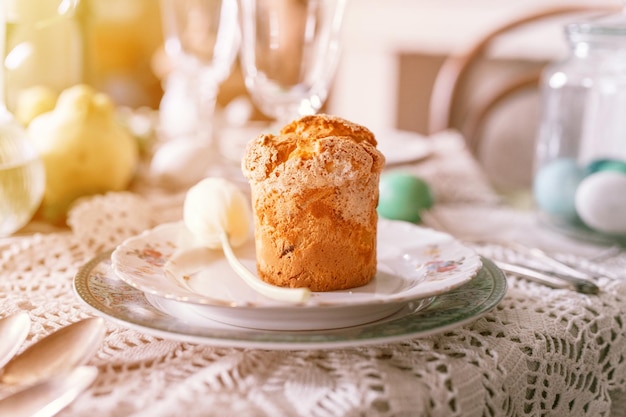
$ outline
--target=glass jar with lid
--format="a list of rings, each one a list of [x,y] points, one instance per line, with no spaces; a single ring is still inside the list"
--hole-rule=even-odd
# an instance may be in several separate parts
[[[569,57],[548,67],[542,76],[542,110],[537,142],[533,195],[540,216],[546,223],[575,236],[606,242],[626,243],[626,14],[615,14],[566,25],[565,32],[571,48]]]

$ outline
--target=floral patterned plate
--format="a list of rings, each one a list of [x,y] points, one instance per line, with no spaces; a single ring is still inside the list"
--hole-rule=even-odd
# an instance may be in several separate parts
[[[115,249],[111,257],[114,271],[128,284],[144,292],[153,305],[169,314],[181,314],[181,309],[192,310],[208,318],[243,327],[279,330],[303,330],[346,327],[373,321],[393,314],[409,301],[420,300],[447,292],[470,281],[482,266],[481,258],[473,251],[454,239],[450,235],[404,222],[380,219],[379,223],[377,252],[378,270],[376,277],[367,285],[349,290],[313,293],[308,302],[296,305],[283,303],[269,299],[251,289],[231,269],[221,251],[217,249],[197,273],[182,276],[178,278],[164,272],[164,265],[173,253],[192,239],[182,222],[164,224],[125,241]],[[251,271],[256,271],[253,240],[237,250],[237,255]]]
[[[128,285],[117,277],[111,266],[110,253],[104,253],[93,259],[81,268],[74,279],[74,290],[81,301],[95,313],[122,326],[159,337],[187,342],[233,347],[268,349],[320,349],[350,347],[395,342],[414,337],[423,337],[444,332],[476,320],[494,308],[505,295],[507,286],[504,274],[489,260],[483,258],[483,266],[475,278],[463,285],[426,301],[408,302],[392,315],[371,323],[339,329],[298,331],[264,330],[242,328],[207,319],[189,310],[183,318],[164,313],[149,303],[144,292]]]

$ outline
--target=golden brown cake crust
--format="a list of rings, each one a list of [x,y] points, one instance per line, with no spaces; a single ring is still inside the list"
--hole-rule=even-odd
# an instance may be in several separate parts
[[[384,164],[384,156],[377,150],[375,136],[366,128],[337,117],[325,115],[303,117],[285,126],[278,136],[263,134],[249,143],[242,164],[243,173],[250,181],[255,219],[255,235],[258,273],[263,280],[280,286],[291,287],[308,287],[313,291],[326,291],[351,288],[366,284],[374,277],[376,270],[376,239],[378,191],[379,176]]]
[[[311,139],[335,136],[341,136],[348,137],[352,140],[358,142],[365,141],[376,147],[377,142],[373,133],[368,129],[363,126],[357,124],[334,116],[321,114],[315,115],[305,116],[288,124],[281,129],[280,135],[288,135],[292,134],[307,139]]]

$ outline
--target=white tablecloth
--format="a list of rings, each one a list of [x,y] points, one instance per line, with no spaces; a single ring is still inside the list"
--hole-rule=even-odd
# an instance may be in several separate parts
[[[626,257],[621,251],[604,257],[605,249],[564,238],[539,226],[532,213],[507,208],[501,204],[455,134],[446,133],[432,139],[435,152],[429,159],[403,167],[428,179],[436,192],[437,203],[431,217],[437,226],[464,237],[502,237],[542,246],[561,258],[597,274],[602,293],[594,297],[550,288],[508,276],[508,293],[493,311],[470,323],[432,336],[376,345],[341,349],[280,351],[223,347],[181,342],[155,337],[109,321],[106,340],[90,363],[100,370],[95,383],[60,415],[65,417],[84,416],[309,416],[542,416],[608,416],[617,395],[626,389],[626,283],[622,280]],[[26,310],[34,322],[26,346],[66,324],[94,314],[72,293],[72,281],[79,268],[94,256],[117,245],[124,238],[180,216],[181,196],[142,188],[143,197],[135,193],[115,193],[86,200],[76,206],[69,218],[71,229],[36,233],[37,225],[31,225],[24,234],[2,241],[0,248],[0,316]],[[519,254],[499,244],[476,247],[486,256],[516,261]],[[11,391],[0,384],[0,397]]]

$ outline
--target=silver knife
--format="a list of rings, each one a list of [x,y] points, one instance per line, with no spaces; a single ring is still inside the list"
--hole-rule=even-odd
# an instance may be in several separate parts
[[[23,417],[51,417],[55,415],[72,402],[88,387],[92,384],[98,373],[97,367],[89,366],[80,366],[66,373],[57,375],[41,382],[21,390],[5,398],[0,401],[0,416]]]
[[[495,261],[496,265],[505,272],[513,273],[530,280],[555,288],[572,290],[586,294],[599,294],[599,289],[594,283],[589,280],[575,277],[550,271],[540,270],[533,269],[500,261]]]

